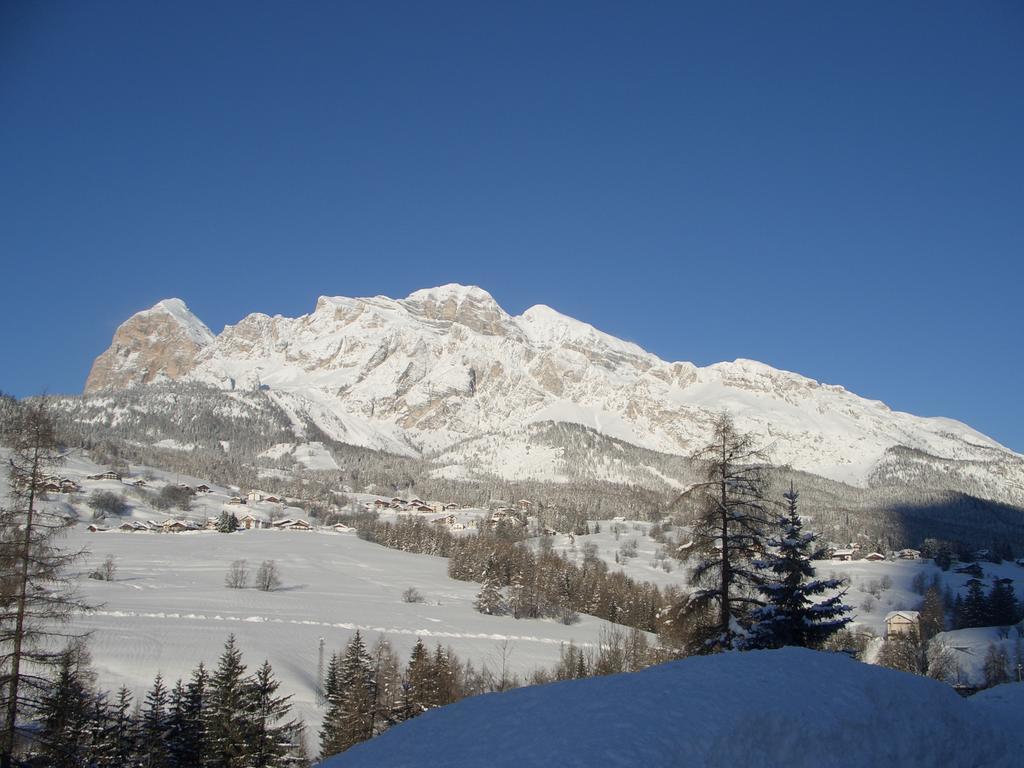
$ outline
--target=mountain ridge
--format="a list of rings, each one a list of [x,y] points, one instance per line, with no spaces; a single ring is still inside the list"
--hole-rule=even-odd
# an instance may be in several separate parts
[[[450,284],[416,291],[405,298],[320,296],[312,313],[294,318],[252,313],[215,335],[179,300],[167,300],[128,319],[116,332],[111,347],[98,357],[86,385],[86,393],[171,381],[193,381],[227,390],[268,389],[298,424],[307,418],[335,440],[396,453],[421,455],[454,465],[465,459],[458,448],[488,434],[509,434],[544,421],[576,423],[640,447],[683,456],[702,444],[717,413],[728,410],[741,429],[758,433],[775,446],[774,462],[862,486],[893,447],[903,447],[950,462],[990,465],[991,472],[1024,487],[1024,458],[963,423],[940,417],[927,418],[894,411],[880,401],[862,398],[844,388],[743,358],[702,367],[683,361],[671,362],[539,303],[517,316],[510,315],[481,287]],[[516,452],[503,451],[502,463],[516,462]]]

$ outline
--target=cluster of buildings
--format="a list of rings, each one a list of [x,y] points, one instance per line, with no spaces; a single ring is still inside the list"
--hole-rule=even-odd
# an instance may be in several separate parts
[[[67,494],[81,492],[81,487],[75,481],[58,475],[49,475],[43,479],[36,489],[48,493],[56,493]]]
[[[850,561],[859,560],[874,562],[890,559],[880,552],[863,552],[861,545],[857,543],[852,543],[846,548],[827,548],[826,553],[827,559],[838,561]],[[917,560],[921,558],[921,551],[914,549],[906,548],[893,553],[891,559],[906,560]]]

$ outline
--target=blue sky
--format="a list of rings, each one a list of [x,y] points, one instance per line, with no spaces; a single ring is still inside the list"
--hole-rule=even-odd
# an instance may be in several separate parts
[[[467,3],[49,2],[0,4],[0,323],[0,389],[17,394],[80,391],[89,367],[122,320],[162,298],[179,295],[215,331],[253,311],[294,315],[312,311],[317,295],[404,295],[450,281],[482,285],[512,314],[542,302],[668,358],[705,364],[744,356],[837,384],[905,411],[960,419],[1024,452],[1022,294],[1024,283],[1024,6],[1017,2],[937,3]]]

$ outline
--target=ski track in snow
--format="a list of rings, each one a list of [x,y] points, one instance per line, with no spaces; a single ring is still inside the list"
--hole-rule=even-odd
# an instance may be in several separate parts
[[[217,621],[255,623],[287,624],[305,626],[316,626],[354,631],[382,633],[386,635],[405,635],[422,637],[494,640],[501,641],[530,642],[553,645],[563,645],[564,641],[559,639],[520,635],[509,635],[497,633],[465,633],[431,630],[426,628],[412,629],[363,625],[347,622],[324,622],[312,620],[284,619],[260,616],[239,616],[207,615],[192,613],[113,611],[95,610],[88,612],[88,616],[174,620]],[[595,643],[583,642],[575,642],[576,647],[595,647]]]

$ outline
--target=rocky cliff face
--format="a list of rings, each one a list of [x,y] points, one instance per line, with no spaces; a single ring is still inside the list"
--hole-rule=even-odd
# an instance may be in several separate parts
[[[85,385],[85,392],[90,393],[109,388],[123,388],[160,381],[182,379],[194,368],[197,355],[207,345],[213,341],[214,336],[188,309],[180,299],[166,299],[148,310],[136,314],[117,329],[110,347],[95,360]]]
[[[641,447],[684,455],[705,442],[716,413],[729,410],[740,428],[758,433],[773,446],[773,461],[835,479],[863,485],[890,448],[903,447],[950,462],[972,462],[982,474],[991,469],[1024,485],[1024,459],[961,423],[894,412],[880,402],[866,400],[842,389],[745,359],[701,368],[685,362],[671,363],[544,306],[534,306],[519,316],[510,316],[481,288],[452,285],[415,292],[405,299],[320,297],[313,313],[296,319],[252,314],[215,337],[175,299],[132,317],[118,330],[113,346],[96,361],[85,390],[131,386],[165,379],[198,381],[226,389],[264,389],[298,424],[310,421],[339,441],[391,451],[436,457],[448,468],[471,462],[503,476],[528,477],[537,459],[516,436],[546,421],[578,423]]]

